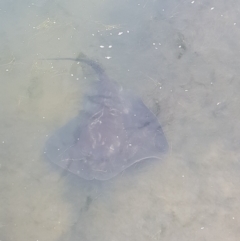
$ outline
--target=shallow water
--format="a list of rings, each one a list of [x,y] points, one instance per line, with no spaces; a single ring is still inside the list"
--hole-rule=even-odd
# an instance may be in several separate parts
[[[1,4],[0,72],[1,76],[0,101],[0,145],[0,185],[1,189],[0,214],[0,234],[2,240],[44,240],[48,241],[63,240],[172,240],[220,240],[238,240],[239,234],[240,165],[239,158],[240,129],[238,124],[239,114],[239,73],[238,62],[240,50],[239,40],[238,13],[239,4],[235,1],[186,1],[110,1],[39,1],[28,3],[14,3],[7,1]],[[91,71],[82,71],[79,66],[64,62],[42,62],[39,58],[56,57],[75,57],[83,50],[90,57],[98,60],[105,68],[109,76],[125,88],[134,90],[159,119],[170,146],[170,151],[162,161],[143,162],[133,166],[114,179],[104,182],[86,181],[65,172],[45,160],[42,154],[45,142],[51,134],[78,114],[84,96],[94,75]]]

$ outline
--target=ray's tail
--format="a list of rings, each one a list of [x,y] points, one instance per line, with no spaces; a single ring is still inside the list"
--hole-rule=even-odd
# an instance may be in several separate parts
[[[95,61],[90,59],[82,53],[76,58],[45,58],[41,60],[68,60],[72,61],[81,62],[86,64],[90,66],[96,73],[100,81],[103,81],[108,79],[108,78],[103,68]]]

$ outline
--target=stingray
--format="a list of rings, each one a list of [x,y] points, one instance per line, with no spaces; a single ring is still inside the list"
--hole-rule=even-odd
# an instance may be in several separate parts
[[[71,172],[82,178],[89,180],[107,180],[117,175],[135,163],[146,159],[159,158],[168,150],[168,144],[160,124],[157,118],[145,105],[142,100],[129,91],[125,90],[114,81],[109,79],[104,70],[97,62],[84,56],[77,58],[61,58],[61,60],[72,60],[87,64],[96,72],[98,79],[93,82],[93,92],[85,96],[85,100],[82,109],[77,116],[55,132],[46,142],[44,153],[48,159],[62,168]]]

